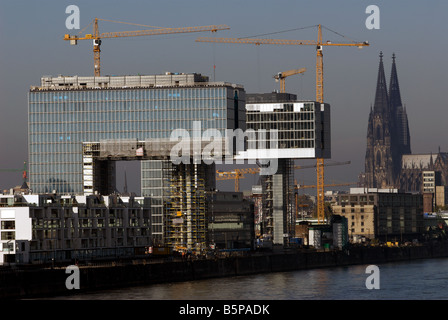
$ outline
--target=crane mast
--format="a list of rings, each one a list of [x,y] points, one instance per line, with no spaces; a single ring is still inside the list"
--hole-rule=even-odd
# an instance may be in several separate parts
[[[299,40],[277,39],[251,38],[230,38],[208,37],[200,37],[195,40],[199,42],[230,43],[239,44],[251,44],[260,45],[264,44],[279,45],[301,45],[316,46],[316,101],[320,103],[324,103],[324,84],[323,61],[323,46],[348,46],[362,48],[370,44],[366,41],[362,42],[344,43],[334,43],[329,41],[323,42],[322,33],[322,24],[317,25],[318,29],[317,41],[313,40]],[[320,157],[316,159],[317,187],[317,214],[319,223],[323,223],[325,218],[324,211],[324,159]]]

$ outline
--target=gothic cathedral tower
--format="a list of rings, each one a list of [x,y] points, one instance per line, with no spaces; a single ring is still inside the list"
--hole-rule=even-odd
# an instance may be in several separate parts
[[[365,182],[363,186],[373,188],[399,188],[400,175],[402,164],[402,155],[411,153],[408,121],[405,107],[402,105],[394,53],[391,74],[389,92],[387,88],[383,62],[383,55],[381,51],[378,73],[374,106],[370,109],[367,134],[367,145],[365,161]]]
[[[394,155],[395,169],[398,173],[401,169],[401,156],[405,154],[411,154],[410,139],[408,120],[405,107],[402,104],[397,72],[395,58],[395,53],[392,57],[393,61],[390,80],[389,95],[390,106],[394,122],[393,121],[395,130],[394,135],[395,140],[394,143]]]
[[[375,99],[374,105],[370,112],[369,119],[367,137],[367,145],[365,161],[366,186],[374,188],[393,188],[395,174],[393,156],[393,131],[392,116],[389,100],[383,62],[383,55],[381,51],[377,81]]]

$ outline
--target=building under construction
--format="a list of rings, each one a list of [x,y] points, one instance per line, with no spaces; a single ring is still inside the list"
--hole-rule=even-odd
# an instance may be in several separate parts
[[[210,130],[215,130],[224,137],[226,129],[245,129],[245,91],[241,85],[223,82],[209,82],[207,77],[197,74],[166,73],[161,75],[81,77],[75,76],[42,77],[40,86],[31,86],[29,94],[29,176],[30,188],[36,193],[52,192],[74,194],[109,194],[115,192],[115,161],[141,160],[141,194],[152,198],[152,233],[155,243],[167,243],[173,246],[201,246],[205,242],[206,222],[205,193],[215,188],[214,165],[206,165],[200,157],[189,164],[185,163],[202,153],[204,142],[196,149],[196,140],[208,142]],[[173,132],[180,129],[191,138],[192,152],[183,159],[184,163],[176,165],[171,161],[170,152],[178,144],[179,136],[173,136]]]
[[[207,77],[197,74],[178,74],[169,73],[161,75],[82,77],[74,76],[42,77],[40,85],[31,87],[29,94],[29,187],[36,193],[53,192],[71,194],[110,194],[116,191],[115,162],[137,160],[141,162],[141,195],[151,197],[151,224],[154,243],[189,249],[207,246],[207,197],[216,190],[215,163],[222,159],[258,161],[263,179],[264,213],[264,232],[273,237],[274,244],[287,244],[294,233],[293,178],[293,158],[330,158],[330,122],[329,105],[310,101],[298,101],[294,95],[281,94],[251,95],[251,103],[246,104],[245,89],[240,85],[223,82],[209,82]],[[257,134],[228,137],[228,131],[246,132],[246,125]],[[219,147],[206,154],[211,140]]]

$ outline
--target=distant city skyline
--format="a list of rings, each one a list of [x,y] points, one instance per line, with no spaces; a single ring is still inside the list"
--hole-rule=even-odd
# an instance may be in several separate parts
[[[402,100],[407,109],[412,145],[412,153],[427,153],[448,150],[446,118],[446,93],[448,68],[444,58],[448,44],[444,40],[446,33],[440,25],[448,8],[448,2],[437,0],[427,3],[399,0],[393,2],[377,1],[380,12],[380,29],[367,30],[365,23],[367,18],[366,9],[372,3],[352,0],[311,2],[284,0],[274,2],[264,1],[168,1],[61,1],[50,0],[38,2],[0,2],[0,38],[4,44],[0,52],[0,149],[0,169],[21,169],[28,156],[27,127],[27,94],[30,86],[39,84],[41,75],[60,75],[93,76],[93,54],[90,41],[80,41],[77,46],[70,46],[63,38],[65,33],[76,34],[79,30],[66,30],[66,6],[76,5],[80,8],[81,29],[88,25],[94,17],[164,27],[180,27],[219,24],[227,24],[232,29],[212,34],[217,37],[244,37],[264,35],[259,37],[307,40],[317,40],[317,28],[311,28],[281,33],[279,32],[320,24],[325,25],[323,40],[346,42],[350,40],[369,41],[370,46],[360,50],[353,48],[324,48],[324,100],[332,106],[332,158],[329,162],[350,160],[352,165],[326,168],[325,182],[353,182],[364,169],[368,115],[374,100],[379,51],[384,52],[384,69],[389,70],[395,53]],[[160,74],[166,71],[179,72],[197,72],[216,80],[242,84],[248,93],[270,92],[280,88],[272,76],[278,72],[299,68],[308,68],[306,73],[286,79],[286,92],[297,94],[300,99],[315,100],[315,49],[311,46],[283,46],[197,43],[193,40],[200,36],[211,36],[207,32],[182,35],[154,36],[104,40],[102,47],[102,73],[113,75],[142,74]],[[4,172],[0,171],[0,190],[22,184],[21,172]],[[143,29],[144,27],[107,23],[100,23],[100,32]],[[296,180],[308,184],[315,184],[315,174],[313,169],[296,171]],[[132,162],[118,165],[127,168],[128,190],[132,184]],[[257,180],[249,175],[241,183],[241,190],[246,189]],[[222,184],[228,191],[233,189],[233,180]],[[313,164],[312,160],[295,162],[299,164]],[[118,171],[117,178],[124,177],[124,171]],[[83,33],[91,33],[90,27]],[[328,30],[334,30],[344,38]]]

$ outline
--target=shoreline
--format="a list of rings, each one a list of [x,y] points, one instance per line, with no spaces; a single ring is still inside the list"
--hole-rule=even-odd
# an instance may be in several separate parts
[[[247,255],[213,259],[184,260],[160,262],[150,262],[143,260],[132,260],[126,263],[119,263],[114,265],[84,266],[79,266],[80,284],[80,289],[67,290],[65,283],[70,274],[66,273],[64,268],[29,269],[17,267],[0,270],[0,299],[34,299],[81,294],[96,291],[162,283],[200,280],[205,279],[299,270],[346,266],[365,264],[374,264],[448,257],[448,241],[434,241],[415,246],[391,247],[381,247],[353,246],[349,249],[344,251],[316,251],[306,250],[282,252],[252,253]]]

